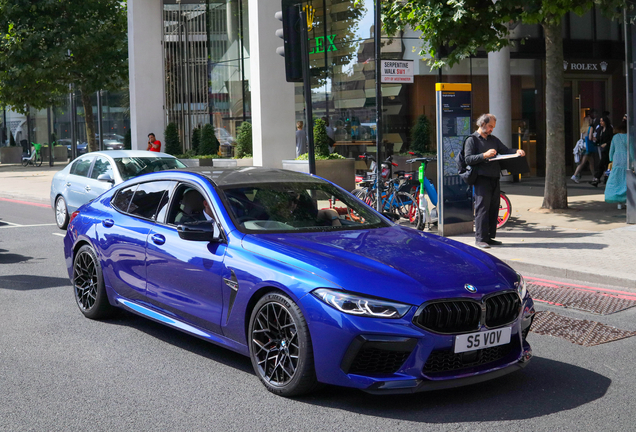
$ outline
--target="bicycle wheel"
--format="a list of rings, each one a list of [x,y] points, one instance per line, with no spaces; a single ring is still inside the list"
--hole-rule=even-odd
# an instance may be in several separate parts
[[[402,219],[406,219],[413,225],[419,228],[422,219],[420,210],[416,199],[411,194],[404,192],[398,192],[395,197],[390,210],[392,212],[396,212]]]
[[[501,228],[506,224],[510,217],[512,212],[512,206],[510,200],[504,192],[500,192],[500,203],[499,208],[497,228]]]
[[[24,167],[28,166],[29,162],[30,162],[30,158],[23,157],[22,160],[22,164]]]
[[[40,153],[38,152],[37,152],[34,157],[34,166],[40,167],[42,164],[42,158]]]

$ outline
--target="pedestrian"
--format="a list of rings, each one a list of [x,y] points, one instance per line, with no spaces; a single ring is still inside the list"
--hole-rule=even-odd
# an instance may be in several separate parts
[[[525,152],[520,149],[516,150],[508,148],[496,137],[492,133],[496,125],[496,117],[491,114],[482,114],[477,121],[478,130],[467,139],[465,150],[465,162],[477,171],[477,179],[474,185],[475,221],[475,228],[476,246],[482,248],[488,248],[492,245],[501,245],[500,241],[495,241],[500,200],[500,181],[501,167],[499,162],[493,159],[499,154],[517,154],[525,157]]]
[[[571,180],[578,184],[580,180],[581,174],[585,167],[589,165],[590,172],[594,174],[596,165],[596,161],[598,158],[598,153],[593,139],[594,127],[594,118],[588,115],[583,120],[582,126],[580,130],[581,132],[581,137],[585,142],[585,151],[579,165],[576,169],[574,174],[571,178]]]
[[[149,135],[148,133],[148,142],[147,151],[160,152],[161,150],[161,142],[157,140],[154,133],[150,133]]]
[[[596,187],[597,187],[604,175],[610,160],[609,155],[613,134],[613,128],[608,117],[606,116],[601,117],[599,127],[596,129],[594,139],[596,145],[599,151],[599,161],[597,164],[593,180],[589,183]]]
[[[306,133],[303,129],[304,125],[304,121],[297,121],[296,126],[297,127],[296,134],[296,157],[298,158],[299,156],[308,152],[308,142]]]
[[[626,175],[628,155],[627,142],[627,122],[624,120],[615,130],[616,134],[613,136],[609,153],[609,159],[612,165],[610,175],[605,190],[605,201],[609,203],[617,203],[620,210],[622,204],[626,203],[626,190],[627,188]]]

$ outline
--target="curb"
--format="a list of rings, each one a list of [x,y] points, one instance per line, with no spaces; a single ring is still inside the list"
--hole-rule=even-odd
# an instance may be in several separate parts
[[[568,279],[598,284],[625,288],[636,292],[636,280],[632,279],[604,275],[548,266],[528,263],[521,261],[499,258],[502,261],[517,271],[523,274],[527,273],[531,274],[547,276],[564,279]]]

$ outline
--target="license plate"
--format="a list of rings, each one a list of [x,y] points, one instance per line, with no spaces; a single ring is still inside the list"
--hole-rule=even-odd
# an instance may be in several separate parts
[[[496,346],[508,344],[511,338],[511,327],[497,329],[455,336],[455,343],[454,352],[459,353],[477,350]]]

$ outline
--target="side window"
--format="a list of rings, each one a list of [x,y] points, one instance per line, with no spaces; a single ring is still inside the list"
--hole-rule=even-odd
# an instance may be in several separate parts
[[[90,158],[81,158],[74,162],[72,168],[71,166],[70,174],[86,177],[88,174],[93,158],[89,157]]]
[[[105,158],[100,156],[96,158],[91,174],[91,179],[97,179],[100,175],[105,174],[109,174],[111,178],[114,178],[112,167],[109,161]]]
[[[168,181],[158,181],[139,184],[128,209],[128,213],[132,215],[147,219],[155,219],[159,211],[162,204],[164,208],[168,200],[164,201],[163,197],[174,187],[174,182]]]
[[[134,194],[138,186],[139,185],[132,185],[132,186],[121,189],[115,196],[112,200],[111,203],[115,208],[123,212],[127,212]]]
[[[175,191],[166,222],[167,224],[176,225],[201,221],[213,218],[210,215],[206,217],[205,204],[206,199],[202,193],[196,188],[187,184],[181,184]]]

